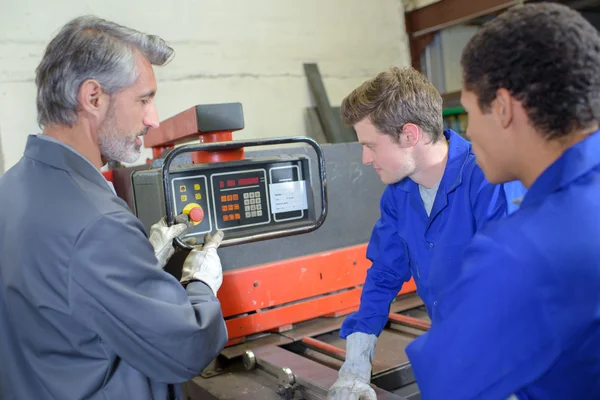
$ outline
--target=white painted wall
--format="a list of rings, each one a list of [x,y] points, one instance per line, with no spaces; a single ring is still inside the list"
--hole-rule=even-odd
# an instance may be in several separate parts
[[[64,0],[51,2],[43,0],[0,0],[0,120],[5,167],[9,168],[21,157],[27,135],[39,131],[36,122],[34,71],[49,40],[67,20],[81,14],[92,13],[141,30],[159,35],[171,43],[177,55],[168,67],[156,69],[159,88],[157,100],[160,117],[164,119],[196,104],[240,101],[244,107],[246,128],[233,136],[239,139],[307,134],[304,111],[311,103],[307,82],[303,71],[303,62],[318,62],[332,105],[339,105],[343,97],[359,84],[392,65],[410,65],[410,60],[402,0],[309,0],[297,1],[265,0],[185,0],[169,2],[154,0]]]

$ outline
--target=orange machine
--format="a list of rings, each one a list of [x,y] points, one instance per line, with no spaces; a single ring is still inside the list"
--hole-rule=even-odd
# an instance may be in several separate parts
[[[344,316],[358,309],[362,287],[370,262],[365,258],[366,246],[371,229],[378,216],[378,199],[384,188],[377,176],[360,164],[360,146],[356,143],[320,146],[306,138],[282,138],[248,141],[232,141],[232,132],[244,128],[241,104],[195,106],[165,121],[146,135],[145,146],[152,148],[155,159],[145,166],[107,171],[105,175],[142,221],[148,226],[164,215],[171,224],[178,213],[189,213],[195,207],[202,207],[202,217],[198,224],[198,235],[209,229],[224,229],[226,239],[220,253],[225,270],[222,285],[218,295],[229,332],[229,341],[221,356],[199,377],[186,385],[188,398],[293,398],[301,393],[307,398],[323,398],[345,356],[344,343],[337,335]],[[378,343],[373,371],[379,398],[411,398],[418,393],[403,348],[411,339],[428,329],[429,323],[412,281],[405,285],[390,310],[389,328],[382,334]],[[244,194],[255,193],[270,214],[268,223],[265,216],[251,216],[258,204],[243,203]],[[291,144],[303,145],[292,150],[279,148],[250,152],[249,146]],[[189,246],[178,240],[183,255],[173,257],[172,273],[177,274],[177,266]],[[307,199],[299,206],[300,191],[293,191],[304,186]],[[274,195],[288,195],[287,209]],[[307,157],[308,146],[313,148],[313,158]],[[198,143],[174,147],[197,139]],[[247,369],[240,369],[242,360]],[[296,188],[284,193],[286,187]],[[236,219],[237,210],[243,216]]]
[[[201,143],[227,142],[232,140],[232,132],[244,128],[244,123],[241,105],[237,103],[227,104],[203,105],[190,108],[162,122],[159,128],[150,130],[144,138],[144,146],[152,149],[153,158],[159,158],[165,150],[173,149],[175,145],[197,140]],[[244,159],[244,148],[236,148],[219,151],[196,151],[192,156],[192,163],[198,163],[219,162],[239,160]]]

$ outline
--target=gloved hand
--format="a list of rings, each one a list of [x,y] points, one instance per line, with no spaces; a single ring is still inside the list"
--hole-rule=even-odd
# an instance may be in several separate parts
[[[164,268],[167,262],[174,253],[173,240],[177,237],[185,233],[187,229],[193,227],[192,223],[187,224],[183,223],[175,224],[171,226],[167,226],[165,218],[163,218],[158,222],[151,226],[149,240],[154,249],[155,255],[159,262],[160,268]]]
[[[181,281],[183,283],[193,280],[200,280],[209,286],[212,290],[215,296],[222,283],[222,268],[220,259],[217,253],[217,249],[220,245],[224,235],[222,231],[218,230],[213,236],[207,233],[204,239],[204,244],[201,250],[195,249],[191,250],[189,255],[185,259],[183,266]]]
[[[360,332],[356,332],[346,337],[346,359],[339,371],[339,377],[329,390],[327,399],[332,400],[377,400],[376,393],[370,385],[371,372],[372,364],[377,336]]]

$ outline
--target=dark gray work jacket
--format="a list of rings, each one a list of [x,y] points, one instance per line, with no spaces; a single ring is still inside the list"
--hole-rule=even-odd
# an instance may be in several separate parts
[[[222,349],[227,339],[227,333],[219,303],[209,287],[200,282],[191,282],[185,290],[175,278],[160,268],[144,227],[123,201],[116,196],[97,169],[72,148],[32,134],[28,139],[23,158],[0,178],[0,398],[4,400],[45,399],[67,400],[72,399],[167,399],[171,393],[181,394],[180,384],[198,374]]]

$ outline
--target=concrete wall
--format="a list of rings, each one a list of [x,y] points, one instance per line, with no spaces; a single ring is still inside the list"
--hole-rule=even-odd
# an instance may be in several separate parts
[[[21,157],[27,135],[39,131],[36,122],[34,72],[48,41],[67,20],[80,14],[92,13],[147,32],[158,34],[171,43],[177,55],[170,65],[157,70],[159,88],[157,100],[160,117],[164,119],[196,104],[239,101],[244,105],[246,128],[234,137],[238,139],[307,134],[304,110],[311,102],[302,62],[318,62],[332,105],[339,105],[343,97],[357,85],[391,65],[410,65],[410,58],[404,23],[403,0],[304,0],[300,2],[269,0],[191,0],[172,2],[153,0],[107,0],[103,1],[67,0],[52,2],[37,0],[0,0],[0,121],[6,169]]]
[[[0,127],[0,176],[2,176],[5,170],[4,155],[2,148],[1,131],[1,125]]]

